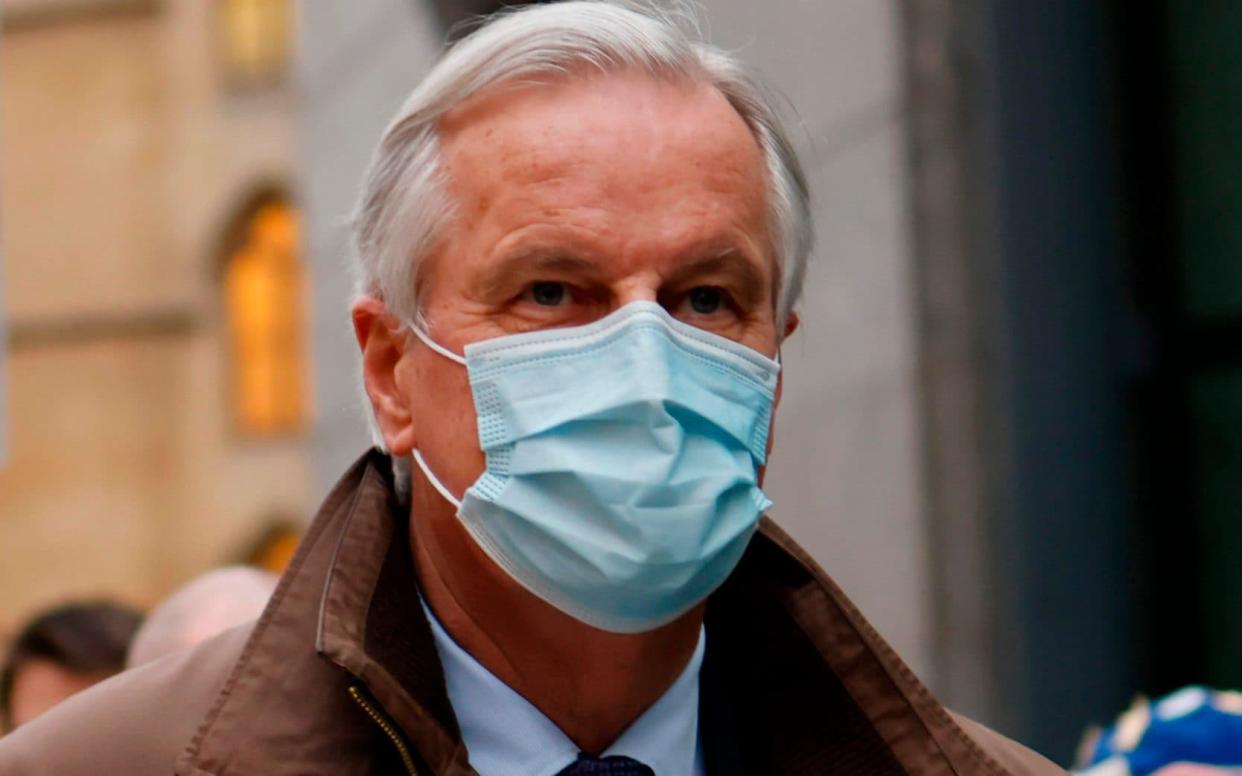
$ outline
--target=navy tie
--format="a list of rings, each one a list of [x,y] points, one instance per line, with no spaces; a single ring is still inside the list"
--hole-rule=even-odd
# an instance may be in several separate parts
[[[557,776],[655,776],[653,769],[646,765],[631,758],[622,756],[610,756],[602,758],[597,758],[584,754],[580,754],[577,760],[558,773]]]

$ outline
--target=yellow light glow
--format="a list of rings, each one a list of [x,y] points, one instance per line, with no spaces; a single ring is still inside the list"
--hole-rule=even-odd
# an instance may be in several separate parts
[[[219,0],[220,28],[223,57],[230,76],[237,82],[250,83],[272,80],[283,75],[287,65],[291,27],[289,3],[285,0]]]
[[[302,426],[305,414],[305,402],[301,296],[303,277],[297,254],[298,226],[296,213],[285,203],[269,203],[257,210],[249,225],[246,242],[231,256],[224,279],[232,345],[233,407],[238,429],[249,435],[267,436],[296,430]]]

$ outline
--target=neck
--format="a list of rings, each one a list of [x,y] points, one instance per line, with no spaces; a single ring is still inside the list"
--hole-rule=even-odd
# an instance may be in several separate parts
[[[452,514],[450,524],[439,520],[411,521],[411,540],[421,590],[442,626],[463,649],[552,720],[583,752],[600,754],[673,683],[696,649],[703,617],[702,605],[657,630],[637,634],[609,633],[579,622],[542,601],[513,581],[475,545]]]

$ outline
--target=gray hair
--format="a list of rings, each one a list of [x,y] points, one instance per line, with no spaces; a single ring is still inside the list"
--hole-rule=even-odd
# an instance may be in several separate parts
[[[747,124],[762,151],[769,180],[769,217],[776,264],[782,274],[776,296],[777,319],[782,328],[799,296],[813,240],[808,187],[797,157],[773,105],[736,59],[722,50],[701,41],[697,23],[686,2],[667,5],[621,0],[578,0],[503,11],[451,47],[409,96],[386,129],[372,159],[353,217],[356,292],[381,299],[392,313],[411,322],[418,318],[418,265],[436,245],[455,208],[447,193],[439,153],[437,122],[444,114],[487,88],[503,83],[532,82],[561,77],[582,66],[602,72],[637,67],[656,75],[677,76],[711,84],[722,93]],[[371,419],[377,444],[383,444]]]

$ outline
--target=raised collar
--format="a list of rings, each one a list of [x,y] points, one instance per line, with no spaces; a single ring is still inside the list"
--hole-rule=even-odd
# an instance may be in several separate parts
[[[472,774],[448,699],[433,640],[420,606],[403,523],[397,521],[389,457],[373,449],[356,462],[332,490],[315,518],[210,712],[178,761],[178,776],[291,772],[306,774],[366,773],[377,745],[377,726],[360,711],[358,693],[393,722],[405,746],[416,755],[420,765],[436,774]]]
[[[377,743],[376,726],[361,714],[350,687],[370,695],[426,770],[444,776],[473,774],[451,705],[430,628],[420,605],[404,520],[393,496],[389,457],[372,450],[350,469],[326,500],[210,712],[177,764],[180,776],[290,772],[306,774],[368,773]],[[704,729],[728,730],[723,749],[733,748],[744,772],[792,774],[842,773],[935,776],[963,773],[1004,774],[1003,770],[958,726],[819,567],[766,517],[737,570],[709,601],[706,625],[709,648],[703,669]],[[713,742],[706,741],[709,772],[717,772],[712,757]]]
[[[340,535],[323,585],[315,651],[358,678],[434,773],[468,771],[466,752],[446,690],[444,677],[430,628],[422,608],[408,537],[408,518],[398,506],[390,480],[391,466],[389,457],[383,455],[370,467],[372,487],[363,488]]]

